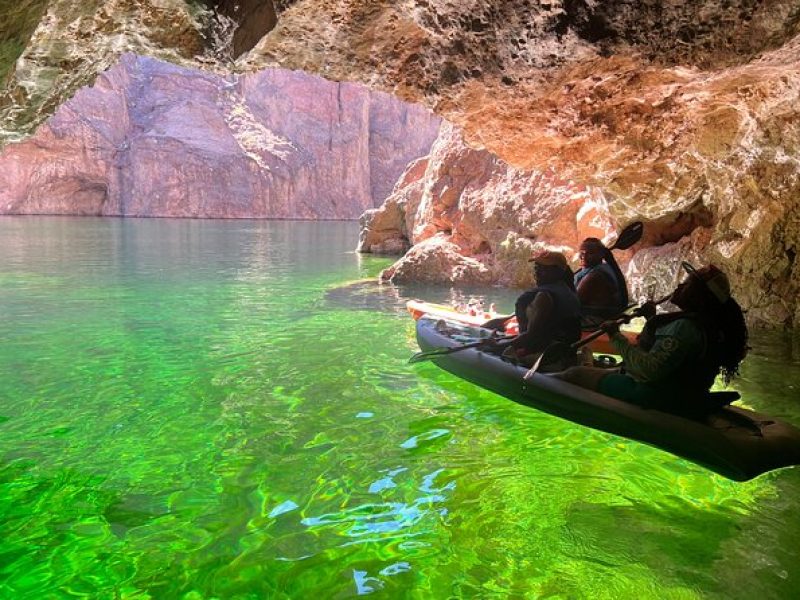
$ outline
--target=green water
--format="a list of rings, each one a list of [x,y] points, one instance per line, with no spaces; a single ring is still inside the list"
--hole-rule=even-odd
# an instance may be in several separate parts
[[[378,597],[383,598],[795,598],[800,590],[800,468],[770,473],[748,483],[734,483],[656,449],[587,429],[515,404],[446,375],[430,363],[406,364],[415,350],[412,323],[401,308],[407,296],[447,299],[449,290],[398,289],[369,282],[389,261],[353,254],[358,229],[351,223],[317,223],[51,218],[1,218],[0,229],[0,598],[221,599]],[[800,349],[794,340],[761,335],[738,386],[751,407],[799,424]],[[483,290],[507,309],[513,293]]]

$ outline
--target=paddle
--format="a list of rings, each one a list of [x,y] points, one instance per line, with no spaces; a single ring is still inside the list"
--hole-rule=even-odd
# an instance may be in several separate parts
[[[412,364],[432,359],[437,357],[446,355],[470,348],[475,348],[485,344],[485,339],[480,341],[449,348],[439,348],[434,350],[423,352],[419,352],[413,355],[409,358],[408,363]]]
[[[441,356],[447,355],[467,349],[479,347],[484,345],[491,340],[497,341],[510,338],[514,336],[509,336],[501,337],[492,335],[492,337],[473,342],[459,346],[447,348],[439,348],[424,352],[419,352],[411,356],[408,361],[411,364],[420,362]]]
[[[640,221],[635,221],[624,228],[615,242],[607,250],[617,250],[615,249],[625,250],[629,248],[640,240],[642,236],[644,227],[643,223]]]
[[[643,234],[644,226],[641,221],[636,221],[624,227],[617,239],[607,250],[611,251],[619,249],[624,250],[629,248],[640,240]],[[513,314],[509,315],[505,315],[493,318],[483,323],[481,327],[494,330],[499,329],[504,326],[507,321],[516,315]]]
[[[552,354],[554,349],[558,349],[562,351],[574,351],[590,343],[604,334],[604,330],[601,328],[591,334],[568,346],[562,342],[555,342],[549,345],[540,355],[529,370],[524,374],[523,381],[529,381],[538,370],[548,352]],[[637,316],[641,316],[645,305],[642,305],[629,314],[624,315],[612,320],[615,323],[619,325],[626,323]],[[657,305],[661,304],[669,299],[673,295],[671,293],[651,303]]]

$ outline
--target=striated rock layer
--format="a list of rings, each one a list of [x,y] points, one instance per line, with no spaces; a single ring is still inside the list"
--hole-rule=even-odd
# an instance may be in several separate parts
[[[271,68],[252,75],[223,77],[128,54],[119,65],[102,75],[93,87],[82,89],[27,141],[8,145],[0,155],[0,214],[68,214],[175,217],[352,219],[383,201],[409,161],[428,153],[441,120],[422,107],[410,105],[389,95],[370,91],[359,84],[333,83],[312,75]]]

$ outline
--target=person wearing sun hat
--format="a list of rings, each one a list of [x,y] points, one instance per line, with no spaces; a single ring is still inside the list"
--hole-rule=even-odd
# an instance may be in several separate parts
[[[631,344],[619,331],[618,322],[606,322],[602,326],[618,353],[624,358],[625,374],[581,367],[570,369],[559,377],[614,397],[647,407],[689,411],[701,405],[718,375],[728,384],[738,373],[739,365],[746,355],[748,334],[742,310],[732,297],[729,279],[718,267],[711,265],[696,269],[686,261],[680,266],[688,275],[671,294],[670,301],[682,310],[678,312],[655,315],[649,318],[636,344]]]
[[[560,252],[549,250],[541,250],[533,254],[529,260],[533,265],[536,287],[520,295],[515,304],[515,312],[519,325],[520,334],[511,340],[502,342],[487,342],[495,348],[504,351],[504,355],[527,365],[533,364],[543,350],[554,342],[563,342],[566,346],[580,340],[580,304],[574,286],[572,272],[564,255]],[[542,366],[543,371],[561,370],[575,363],[575,355],[570,356],[554,356],[552,363]]]

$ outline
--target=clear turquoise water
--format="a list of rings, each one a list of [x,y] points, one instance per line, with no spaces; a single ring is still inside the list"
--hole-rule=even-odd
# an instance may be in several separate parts
[[[407,358],[417,350],[403,304],[408,295],[447,300],[449,290],[381,287],[370,281],[389,261],[353,254],[358,229],[351,223],[319,223],[53,218],[1,218],[0,231],[0,598],[242,598],[347,598],[361,594],[383,598],[795,598],[800,590],[800,469],[785,469],[743,484],[731,482],[664,452],[541,414],[457,380],[428,363],[408,365]],[[738,387],[752,407],[800,425],[798,343],[794,338],[759,334]],[[512,292],[476,290],[508,308]]]

